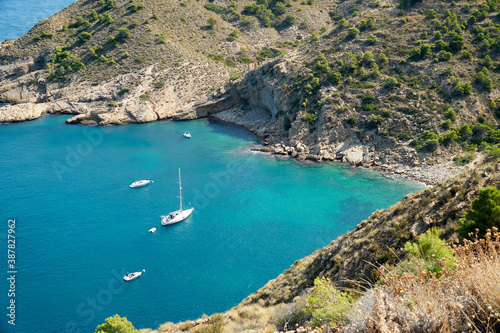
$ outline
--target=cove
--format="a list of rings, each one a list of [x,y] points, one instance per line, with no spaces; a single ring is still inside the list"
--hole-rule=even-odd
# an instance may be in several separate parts
[[[1,245],[5,253],[8,219],[16,220],[16,332],[91,332],[108,317],[117,314],[125,316],[138,328],[155,328],[167,321],[177,322],[227,310],[285,270],[297,260],[328,244],[338,236],[352,229],[372,212],[395,203],[405,195],[423,187],[419,184],[385,177],[373,171],[336,164],[306,163],[253,152],[251,148],[258,146],[260,141],[242,129],[204,119],[186,122],[160,122],[109,127],[70,126],[63,123],[68,116],[47,116],[32,122],[0,125],[0,160],[2,167],[0,175],[0,206],[2,210]],[[161,227],[160,216],[178,208],[178,167],[182,170],[183,197],[196,208],[190,218],[176,225]],[[136,190],[128,187],[134,180],[150,178],[155,182]],[[128,283],[123,282],[123,274],[146,269],[140,278]],[[12,329],[5,318],[0,323],[0,331],[9,333]],[[8,290],[8,280],[2,279],[0,290]],[[2,296],[0,306],[6,309],[9,299]],[[186,130],[192,133],[191,140],[181,136]],[[152,226],[157,228],[156,234],[147,233]]]

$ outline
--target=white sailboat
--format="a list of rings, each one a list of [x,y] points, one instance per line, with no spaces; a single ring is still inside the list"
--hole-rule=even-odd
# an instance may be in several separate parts
[[[137,278],[142,275],[143,272],[145,272],[144,268],[142,271],[138,272],[129,273],[124,276],[124,281],[128,282],[133,280]]]
[[[129,185],[131,189],[132,188],[135,188],[142,187],[150,183],[150,182],[154,182],[154,181],[147,179],[143,180],[136,181]]]
[[[167,215],[165,215],[161,216],[161,222],[163,226],[177,223],[182,221],[188,217],[190,216],[194,209],[194,207],[192,207],[188,209],[183,210],[182,205],[182,199],[183,201],[182,195],[181,174],[180,167],[179,170],[179,186],[180,196],[179,194],[180,202],[180,209],[176,211],[172,212]]]

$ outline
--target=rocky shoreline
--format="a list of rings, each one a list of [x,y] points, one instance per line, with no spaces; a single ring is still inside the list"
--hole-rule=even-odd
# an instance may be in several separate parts
[[[362,167],[380,172],[388,177],[399,177],[419,182],[429,186],[453,177],[465,171],[468,166],[458,166],[453,163],[450,156],[444,154],[431,157],[423,158],[413,149],[402,147],[398,150],[385,149],[381,152],[377,150],[375,146],[370,144],[363,144],[354,140],[341,142],[329,145],[324,145],[317,144],[309,146],[297,140],[290,145],[285,144],[293,140],[280,136],[278,131],[274,130],[275,125],[266,116],[265,112],[255,110],[245,117],[233,109],[211,115],[212,118],[222,122],[239,126],[252,133],[263,140],[263,148],[253,148],[258,151],[296,159],[300,161],[343,163],[358,167]]]
[[[326,156],[318,154],[306,154],[298,153],[292,148],[278,144],[272,146],[265,146],[261,148],[253,148],[253,150],[298,159],[296,160],[305,161],[342,163],[373,170],[380,172],[387,177],[394,178],[401,178],[410,179],[428,185],[433,185],[439,182],[453,177],[463,172],[463,168],[455,166],[452,162],[445,162],[435,165],[429,165],[411,166],[402,164],[360,163],[353,163],[346,159],[345,154],[340,154],[334,157],[329,154]]]

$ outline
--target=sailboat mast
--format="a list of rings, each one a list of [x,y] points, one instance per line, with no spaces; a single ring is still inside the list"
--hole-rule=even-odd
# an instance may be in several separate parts
[[[179,181],[180,197],[179,195],[180,201],[180,210],[182,213],[182,192],[181,177],[181,172],[179,167]]]

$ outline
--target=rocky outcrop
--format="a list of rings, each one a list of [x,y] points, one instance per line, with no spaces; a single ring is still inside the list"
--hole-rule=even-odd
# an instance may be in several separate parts
[[[0,122],[6,123],[11,122],[18,122],[32,120],[36,119],[47,113],[49,107],[45,104],[25,103],[20,104],[0,106]]]

